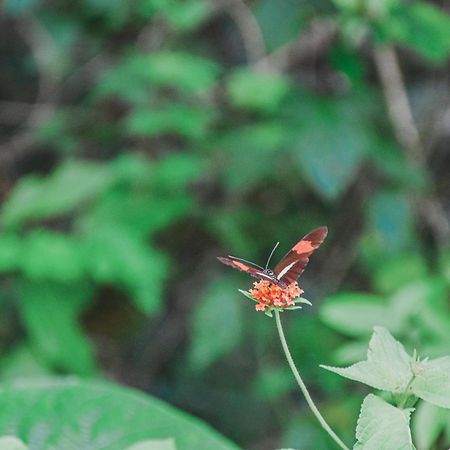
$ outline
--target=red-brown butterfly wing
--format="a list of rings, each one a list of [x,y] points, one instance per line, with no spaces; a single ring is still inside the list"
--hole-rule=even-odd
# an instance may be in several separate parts
[[[266,274],[260,269],[256,267],[253,267],[237,259],[238,258],[228,257],[218,257],[218,260],[224,264],[232,267],[236,269],[247,273],[253,277],[270,281],[274,281],[270,276]]]
[[[328,228],[324,226],[311,231],[304,237],[285,255],[275,268],[274,272],[281,285],[288,285],[297,280],[297,279],[304,270],[309,261],[310,255],[321,245],[328,233]]]

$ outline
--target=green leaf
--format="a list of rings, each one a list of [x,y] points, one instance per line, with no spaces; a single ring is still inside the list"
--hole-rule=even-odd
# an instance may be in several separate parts
[[[444,357],[428,361],[426,360],[415,363],[413,369],[415,374],[415,378],[411,386],[411,391],[417,396],[437,406],[444,408],[450,408],[450,356]]]
[[[20,267],[27,278],[37,280],[44,279],[65,282],[73,282],[85,278],[85,270],[82,250],[79,242],[70,236],[67,236],[41,229],[37,229],[30,232],[23,240]]]
[[[340,293],[325,300],[320,309],[320,318],[329,326],[346,335],[358,337],[370,334],[375,325],[381,325],[393,330],[398,329],[398,324],[395,317],[389,313],[388,307],[383,299],[372,294],[356,293],[347,292],[349,293]]]
[[[343,194],[354,179],[370,148],[372,139],[369,128],[364,124],[366,112],[361,113],[354,104],[328,100],[306,102],[310,106],[309,111],[303,112],[304,117],[299,118],[299,132],[293,152],[293,156],[308,183],[326,200],[335,200]]]
[[[397,8],[389,19],[379,24],[379,31],[383,39],[393,40],[404,44],[415,49],[423,56],[434,62],[444,62],[450,55],[450,36],[448,32],[450,28],[450,18],[444,10],[429,3],[421,1],[419,1]]]
[[[207,368],[218,359],[228,353],[240,342],[243,329],[242,307],[241,300],[234,293],[233,281],[221,280],[214,282],[206,292],[199,303],[194,312],[191,323],[192,333],[192,340],[189,355],[190,364],[196,370],[203,370]]]
[[[176,450],[175,441],[171,438],[170,439],[154,440],[147,440],[136,443],[126,449],[127,450]]]
[[[356,429],[356,436],[357,442],[354,447],[354,450],[415,450],[412,440],[409,426],[410,416],[413,409],[400,409],[393,406],[373,394],[369,394],[363,401]]]
[[[377,290],[378,290],[384,293],[391,293],[403,286],[411,282],[419,280],[426,277],[428,273],[428,269],[423,257],[418,254],[401,254],[388,259],[377,267],[373,277],[373,282]]]
[[[33,450],[63,449],[72,450],[103,448],[110,450],[122,450],[134,444],[147,440],[161,440],[174,439],[179,449],[188,450],[239,450],[236,446],[200,421],[156,399],[137,391],[102,382],[85,382],[72,377],[67,379],[46,381],[24,381],[19,383],[3,384],[0,388],[0,433],[13,433],[25,441],[31,436],[37,437],[33,442]]]
[[[0,437],[0,449],[3,450],[28,450],[28,448],[21,440],[16,438],[17,437],[9,436],[4,436]]]
[[[184,106],[180,104],[172,104],[163,108],[152,110],[147,107],[134,109],[130,114],[125,122],[125,128],[128,133],[145,136],[155,136],[163,134],[175,134],[190,139],[199,139],[203,137],[208,133],[208,129],[214,117],[211,111],[204,108],[198,108],[191,106]]]
[[[95,366],[93,354],[90,344],[82,331],[78,321],[78,316],[81,310],[89,299],[91,294],[89,289],[82,285],[63,285],[55,283],[21,280],[19,285],[21,301],[20,306],[20,311],[32,346],[35,350],[51,367],[82,375],[92,375],[95,371]]]
[[[322,367],[346,378],[366,384],[377,389],[388,391],[394,393],[403,393],[411,380],[413,375],[411,367],[411,358],[406,352],[401,344],[393,338],[391,334],[383,327],[374,327],[374,332],[370,341],[367,357],[366,361],[359,362],[347,368],[340,368],[321,365]]]
[[[435,443],[440,434],[443,430],[450,417],[448,412],[427,402],[420,402],[414,415],[412,421],[412,426],[414,441],[419,449],[427,449],[431,448],[433,443]]]
[[[255,14],[264,36],[268,49],[273,50],[298,36],[304,22],[306,22],[306,17],[302,17],[303,7],[299,4],[298,0],[263,0],[257,3]]]
[[[3,224],[8,227],[17,227],[31,219],[42,219],[57,215],[65,214],[89,201],[94,199],[108,188],[115,181],[107,165],[103,165],[80,161],[68,161],[47,177],[41,177],[29,176],[24,178],[19,182],[3,207],[2,220]]]
[[[379,254],[387,255],[394,254],[406,249],[411,240],[412,234],[412,213],[409,200],[405,194],[385,191],[372,197],[369,207],[369,225],[371,229],[371,235],[379,250]]]
[[[278,75],[252,71],[245,69],[240,69],[232,74],[228,81],[228,92],[233,105],[240,108],[258,112],[273,112],[277,111],[290,89],[290,85],[286,79]]]
[[[0,236],[0,271],[5,272],[12,271],[18,268],[20,260],[22,256],[22,241],[18,236],[11,234],[4,234]]]
[[[159,310],[162,300],[163,286],[168,274],[168,262],[165,255],[150,246],[143,240],[137,238],[125,228],[112,222],[86,231],[85,260],[88,272],[95,281],[102,283],[110,283],[124,287],[131,296],[136,305],[148,314],[153,314]]]

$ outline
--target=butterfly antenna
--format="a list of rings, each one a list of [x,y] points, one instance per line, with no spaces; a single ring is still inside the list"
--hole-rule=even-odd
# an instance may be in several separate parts
[[[230,255],[227,256],[230,258],[232,258],[246,263],[257,267],[262,270],[264,270],[264,268],[250,261],[246,260],[242,258],[235,257]]]
[[[275,251],[279,244],[279,242],[277,242],[270,254],[266,264],[265,269],[267,269],[271,259]]]

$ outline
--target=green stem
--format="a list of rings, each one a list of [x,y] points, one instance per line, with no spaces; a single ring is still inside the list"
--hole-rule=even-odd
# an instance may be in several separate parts
[[[342,450],[350,450],[340,439],[327,423],[316,406],[309,393],[307,388],[302,379],[296,367],[289,349],[282,327],[279,310],[274,310],[278,332],[284,352],[290,367],[299,386],[311,410],[323,428]]]

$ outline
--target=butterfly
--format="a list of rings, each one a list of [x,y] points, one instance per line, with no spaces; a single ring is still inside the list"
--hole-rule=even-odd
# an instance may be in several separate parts
[[[321,245],[328,233],[328,229],[325,225],[312,231],[305,236],[295,245],[291,249],[272,270],[267,267],[273,254],[278,245],[276,244],[269,257],[265,268],[243,259],[231,256],[225,257],[217,257],[221,262],[236,269],[243,271],[256,278],[269,281],[284,289],[296,280],[304,270],[309,261],[310,255]]]

